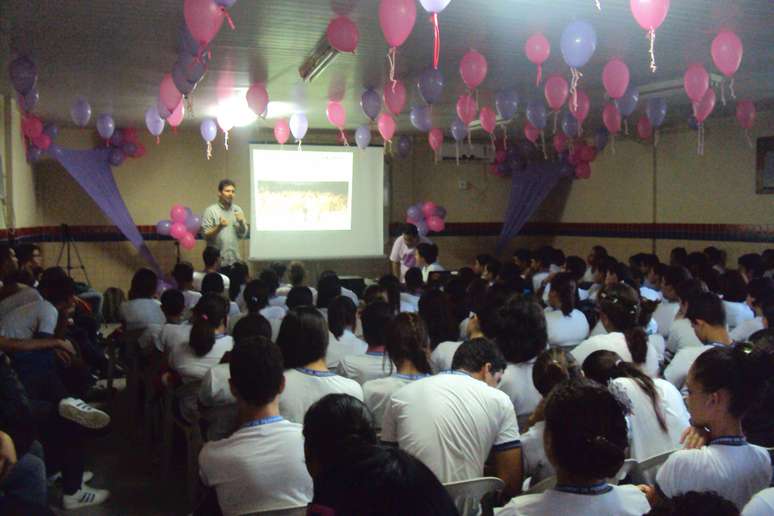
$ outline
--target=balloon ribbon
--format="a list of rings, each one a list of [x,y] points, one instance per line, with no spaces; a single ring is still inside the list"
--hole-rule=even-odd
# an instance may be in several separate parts
[[[539,86],[542,78],[542,64],[537,64],[537,71],[536,82],[536,86]]]
[[[647,37],[648,37],[650,44],[649,52],[650,60],[650,68],[652,73],[655,73],[657,69],[655,62],[654,43],[655,45],[655,29],[649,29]]]
[[[229,147],[228,143],[229,137],[229,133],[228,131],[224,131],[224,145],[226,150],[228,151]]]
[[[343,143],[346,147],[349,147],[350,145],[347,138],[343,128],[340,128],[340,137]]]
[[[440,51],[440,30],[438,20],[438,13],[433,13],[431,21],[434,27],[434,54],[433,67],[436,71],[439,65]]]
[[[225,7],[221,7],[222,12],[231,29],[231,30],[235,30],[235,25],[228,11]]]
[[[389,65],[389,77],[392,84],[393,92],[394,94],[396,82],[395,76],[396,58],[396,47],[391,47],[388,51],[387,57]]]
[[[207,160],[210,160],[212,156],[212,145],[210,141],[208,141],[207,144],[207,150],[206,154],[207,156]]]
[[[577,112],[577,88],[580,78],[584,75],[574,67],[571,68],[572,77],[570,87],[570,93],[572,105],[572,110]]]
[[[600,0],[595,0],[595,2],[596,8],[600,11],[601,11],[601,7]]]

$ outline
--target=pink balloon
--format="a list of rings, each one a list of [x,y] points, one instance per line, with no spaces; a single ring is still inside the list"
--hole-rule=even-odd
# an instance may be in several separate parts
[[[603,113],[603,121],[605,126],[611,134],[616,134],[620,132],[621,128],[621,115],[617,107],[612,103],[608,103],[604,106]]]
[[[289,138],[290,134],[290,129],[289,124],[287,119],[283,118],[278,120],[277,121],[274,128],[274,133],[276,141],[281,145],[286,143]]]
[[[430,216],[427,220],[427,225],[429,230],[435,232],[439,232],[444,230],[445,224],[441,218],[437,216]]]
[[[590,106],[590,101],[588,95],[582,90],[576,90],[576,103],[570,102],[569,105],[569,111],[576,118],[581,126],[589,114]]]
[[[703,97],[709,87],[709,75],[703,65],[699,64],[694,64],[689,66],[684,75],[684,88],[690,100],[694,103],[699,102]]]
[[[423,215],[427,218],[433,217],[437,208],[437,204],[431,201],[427,201],[422,204],[422,211]]]
[[[380,134],[385,141],[391,141],[394,135],[396,128],[396,124],[393,118],[389,115],[385,113],[380,113],[377,119],[377,124]]]
[[[404,108],[406,103],[406,96],[407,94],[406,89],[402,81],[397,80],[393,83],[389,82],[385,85],[383,94],[384,102],[390,112],[398,116]]]
[[[552,75],[546,82],[544,89],[545,97],[550,108],[554,111],[558,111],[566,101],[569,93],[569,85],[566,79],[560,75]]]
[[[194,235],[187,231],[180,239],[180,246],[187,250],[192,250],[195,246],[196,241]],[[171,229],[170,232],[171,235]]]
[[[249,108],[258,116],[262,116],[266,111],[269,100],[269,96],[264,83],[256,83],[251,85],[246,94],[246,100]]]
[[[477,112],[477,108],[476,103],[472,96],[468,95],[461,95],[458,99],[456,106],[457,115],[464,124],[469,125],[476,118]]]
[[[496,112],[491,108],[487,106],[481,108],[479,115],[480,122],[482,127],[487,133],[491,134],[494,132],[496,125]]]
[[[536,84],[540,84],[542,73],[542,64],[550,57],[550,43],[546,37],[541,33],[535,33],[529,37],[525,43],[524,51],[529,61],[538,66],[538,70]]]
[[[576,165],[575,172],[575,177],[579,179],[586,179],[590,178],[591,174],[591,170],[589,162],[582,161]]]
[[[697,121],[701,124],[707,119],[714,109],[716,102],[716,95],[714,89],[709,88],[705,93],[699,103],[695,104],[694,108]]]
[[[721,31],[714,39],[711,46],[711,54],[715,65],[725,76],[730,77],[734,75],[740,66],[743,55],[743,47],[742,42],[736,33],[729,31]]]
[[[186,23],[190,33],[197,42],[203,47],[209,44],[219,31],[224,20],[224,9],[219,6],[215,0],[185,0],[184,7],[184,15]]]
[[[526,121],[524,129],[524,133],[526,138],[533,143],[536,143],[540,135],[540,130],[532,125],[529,121]]]
[[[738,101],[736,108],[736,118],[741,127],[747,129],[751,129],[754,125],[756,114],[756,109],[754,103],[749,100]]]
[[[437,152],[442,146],[444,137],[443,132],[440,128],[434,128],[430,130],[428,136],[428,140],[430,145],[433,150]]]
[[[29,116],[22,119],[22,131],[25,136],[30,139],[33,139],[39,136],[43,131],[43,126],[42,121],[38,118],[33,116]]]
[[[187,212],[184,206],[178,204],[174,204],[170,211],[170,219],[174,222],[178,222],[184,224],[187,216]]]
[[[182,122],[184,118],[185,114],[184,102],[181,100],[173,111],[167,119],[167,123],[169,123],[171,127],[175,128],[179,126]]]
[[[470,90],[474,89],[481,84],[487,75],[488,65],[484,56],[475,50],[469,50],[463,57],[460,63],[460,73],[463,80]]]
[[[630,8],[633,15],[638,24],[645,30],[656,30],[662,24],[666,17],[670,6],[670,0],[630,0]]]
[[[596,152],[597,152],[595,147],[584,143],[578,147],[578,162],[584,162],[589,163],[593,161],[596,157]]]
[[[178,222],[174,222],[170,229],[170,236],[177,240],[181,239],[188,233],[184,223]]]
[[[49,135],[45,133],[42,133],[32,139],[32,143],[38,148],[42,150],[47,150],[52,143],[51,139]]]
[[[602,77],[605,89],[609,97],[613,99],[619,99],[624,95],[628,87],[630,79],[630,74],[628,66],[619,58],[613,58],[604,66]]]
[[[340,16],[331,20],[327,29],[327,38],[332,47],[341,52],[350,53],[354,53],[359,41],[359,31],[356,24],[347,16]]]
[[[653,132],[653,128],[651,123],[649,119],[646,115],[642,115],[638,121],[637,126],[637,132],[639,137],[644,140],[650,139]]]
[[[175,109],[182,99],[182,93],[178,90],[170,73],[166,73],[161,82],[159,92],[159,98],[163,105],[170,113]]]
[[[327,105],[326,114],[328,119],[331,124],[340,129],[343,129],[346,123],[346,113],[345,109],[340,102],[331,100]]]
[[[557,153],[560,153],[567,149],[568,139],[566,135],[560,131],[554,135],[553,140],[553,146]]]
[[[404,43],[410,34],[414,26],[416,19],[416,2],[413,0],[380,0],[379,9],[379,20],[380,26],[387,42],[390,47],[399,47]]]

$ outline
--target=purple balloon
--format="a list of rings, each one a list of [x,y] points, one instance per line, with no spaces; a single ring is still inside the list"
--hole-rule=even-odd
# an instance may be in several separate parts
[[[609,137],[609,131],[604,127],[600,127],[595,133],[595,144],[597,148],[598,152],[601,152],[605,148],[608,143]]]
[[[203,120],[200,126],[200,132],[203,139],[207,142],[212,142],[217,135],[218,128],[215,120],[211,118]]]
[[[137,150],[137,145],[131,142],[125,142],[122,147],[123,152],[127,156],[133,157],[136,154]]]
[[[92,112],[91,107],[87,100],[83,97],[78,97],[71,107],[70,113],[73,121],[78,127],[85,127],[89,122]]]
[[[184,72],[184,67],[181,61],[177,61],[173,67],[171,75],[172,75],[173,81],[178,91],[184,95],[187,95],[191,93],[196,85],[195,81],[189,81]]]
[[[614,101],[622,117],[629,117],[636,109],[639,98],[639,90],[636,86],[630,85],[622,97]]]
[[[25,56],[20,56],[11,62],[9,69],[9,73],[13,87],[20,95],[25,96],[34,88],[37,80],[37,75],[35,63]]]
[[[597,45],[597,37],[594,28],[588,22],[581,20],[576,20],[567,25],[562,34],[560,42],[561,50],[564,60],[570,67],[576,68],[580,68],[586,64],[594,53]]]
[[[466,125],[459,118],[455,118],[455,119],[451,124],[451,133],[456,142],[460,142],[464,140],[468,133],[468,129]]]
[[[171,228],[172,222],[169,220],[162,220],[157,223],[156,228],[157,234],[164,236],[169,236]]]
[[[419,220],[416,225],[418,230],[418,233],[422,236],[427,236],[429,232],[429,229],[426,222],[423,220]]]
[[[427,106],[414,106],[410,112],[410,120],[413,126],[420,131],[427,132],[432,129],[431,109]]]
[[[43,155],[43,151],[37,147],[32,145],[27,148],[27,158],[29,163],[34,163],[41,159]]]
[[[526,112],[527,118],[533,126],[541,130],[545,128],[547,119],[547,113],[546,108],[543,102],[539,100],[531,100],[527,105]]]
[[[662,97],[655,97],[648,99],[646,106],[646,114],[651,123],[652,127],[657,128],[663,124],[667,113],[667,107],[666,100]]]
[[[120,149],[114,148],[110,150],[108,159],[109,163],[114,166],[120,166],[124,161],[126,157],[125,153]]]
[[[183,52],[191,56],[197,56],[200,51],[200,45],[198,41],[191,35],[185,23],[183,23],[180,30],[179,42],[180,48],[180,52]]]
[[[434,104],[440,100],[443,92],[444,84],[444,80],[440,71],[432,68],[427,68],[420,74],[418,81],[418,87],[421,95],[427,104]]]
[[[423,219],[423,214],[421,210],[416,206],[410,206],[407,210],[406,215],[407,213],[407,218],[417,221],[419,221]]]
[[[447,215],[447,210],[442,206],[437,206],[435,212],[436,216],[437,216],[442,219],[445,219]]]
[[[145,113],[145,118],[146,126],[148,130],[152,135],[157,137],[160,136],[164,129],[165,125],[165,120],[160,117],[157,107],[155,105],[148,108]]]
[[[579,132],[579,125],[577,120],[569,111],[565,111],[562,113],[561,124],[561,128],[565,135],[571,138],[578,136]]]
[[[178,61],[180,65],[183,76],[189,83],[197,83],[205,74],[207,72],[209,59],[209,53],[205,53],[200,56],[193,56],[185,54],[180,54]]]
[[[381,109],[381,97],[374,89],[368,89],[361,95],[361,106],[365,115],[372,120],[376,119]]]
[[[361,149],[365,149],[369,146],[371,139],[371,132],[368,126],[362,125],[356,129],[355,134],[355,138],[357,146]]]
[[[52,123],[47,123],[44,127],[43,132],[49,136],[52,142],[58,137],[59,131],[58,126]]]
[[[201,217],[194,214],[190,214],[186,217],[185,224],[187,231],[195,235],[199,230],[201,226]]]
[[[217,4],[227,9],[231,8],[236,2],[238,0],[215,0],[216,4]]]
[[[115,130],[115,124],[113,119],[111,115],[107,114],[101,114],[98,118],[96,123],[98,132],[103,139],[108,140],[111,138]]]
[[[518,93],[512,89],[506,89],[500,91],[496,94],[495,103],[497,111],[504,120],[510,120],[514,118],[518,110],[519,98]]]
[[[22,107],[25,112],[30,112],[34,109],[37,104],[39,100],[39,93],[36,88],[33,87],[27,94],[22,97]]]
[[[123,131],[120,129],[116,129],[110,139],[110,144],[114,147],[120,148],[124,142]]]
[[[171,111],[165,106],[163,102],[159,99],[157,103],[155,108],[158,114],[161,119],[165,120],[171,115]]]
[[[410,137],[406,135],[399,135],[397,145],[398,153],[399,157],[404,158],[408,157],[410,153],[412,145]]]

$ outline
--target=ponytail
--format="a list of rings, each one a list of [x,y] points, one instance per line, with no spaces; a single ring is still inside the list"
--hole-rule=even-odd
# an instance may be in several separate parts
[[[606,286],[599,296],[599,303],[601,311],[606,315],[614,330],[624,333],[626,343],[635,364],[643,364],[646,360],[648,348],[648,337],[641,324],[641,307],[638,293],[628,285],[620,284]]]
[[[624,334],[626,341],[627,347],[632,357],[632,361],[636,364],[642,364],[646,362],[648,347],[648,337],[642,326],[637,326],[625,331]]]
[[[421,318],[416,313],[400,313],[390,323],[387,329],[386,350],[391,362],[398,364],[407,360],[419,371],[424,374],[431,374],[432,370],[429,361],[429,339],[426,326]]]
[[[225,298],[217,294],[212,293],[204,295],[193,309],[193,322],[189,339],[189,345],[196,356],[203,357],[211,351],[215,342],[215,332],[221,325],[225,325],[229,309],[229,303]]]
[[[337,296],[331,300],[328,306],[328,325],[331,332],[337,339],[341,338],[346,328],[352,328],[356,323],[356,308],[354,303],[349,297],[343,296]]]

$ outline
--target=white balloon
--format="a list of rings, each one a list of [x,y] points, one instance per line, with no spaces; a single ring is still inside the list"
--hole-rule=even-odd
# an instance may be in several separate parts
[[[303,139],[306,134],[308,130],[308,119],[304,113],[295,113],[290,117],[289,124],[291,132],[296,140],[299,141]]]

